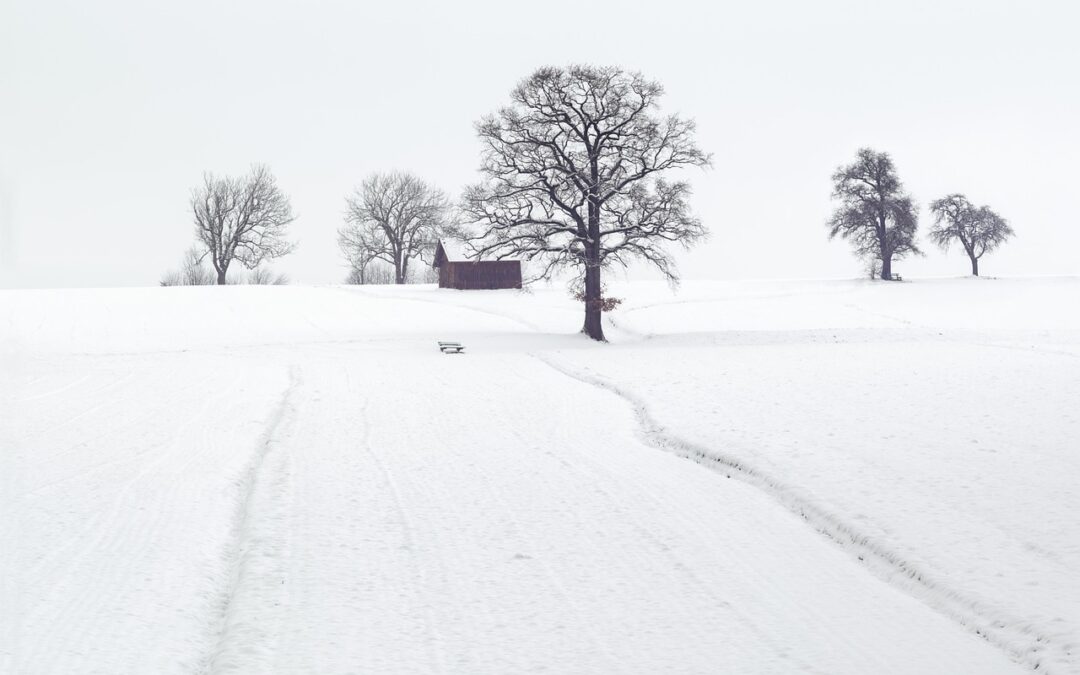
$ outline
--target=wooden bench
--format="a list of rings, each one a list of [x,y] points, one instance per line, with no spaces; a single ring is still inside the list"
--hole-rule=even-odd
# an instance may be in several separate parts
[[[440,351],[445,354],[459,354],[463,353],[465,348],[461,343],[455,342],[451,342],[439,341],[438,343]]]

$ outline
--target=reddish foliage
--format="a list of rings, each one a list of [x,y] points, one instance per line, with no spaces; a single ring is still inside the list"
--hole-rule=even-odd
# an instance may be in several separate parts
[[[617,308],[623,301],[621,298],[606,297],[594,302],[598,303],[602,312],[610,312]],[[585,296],[583,292],[574,292],[574,298],[580,302],[586,302]]]

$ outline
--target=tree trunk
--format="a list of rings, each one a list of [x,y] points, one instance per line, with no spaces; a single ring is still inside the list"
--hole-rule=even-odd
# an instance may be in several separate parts
[[[598,341],[605,341],[601,322],[602,313],[601,309],[602,299],[601,271],[598,263],[586,262],[585,279],[585,322],[582,331],[591,338]]]
[[[602,330],[602,290],[600,260],[600,205],[595,186],[599,185],[599,169],[595,153],[591,158],[591,172],[592,182],[587,195],[588,206],[587,237],[585,244],[585,322],[582,331],[591,338],[598,341],[606,341]]]
[[[971,256],[972,274],[974,276],[979,276],[978,265],[978,258]]]
[[[881,267],[880,278],[883,280],[891,280],[891,252],[889,249],[887,233],[888,235],[886,212],[884,206],[884,199],[882,196],[881,201],[881,205],[878,210],[876,233],[881,261]]]
[[[217,282],[216,280],[217,285],[226,285],[226,280],[227,268],[217,269]]]

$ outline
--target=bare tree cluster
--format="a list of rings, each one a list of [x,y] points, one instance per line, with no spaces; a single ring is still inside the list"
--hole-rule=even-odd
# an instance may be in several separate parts
[[[917,209],[910,195],[905,193],[889,154],[863,148],[858,151],[856,161],[852,164],[840,167],[833,175],[833,197],[841,202],[828,223],[830,238],[840,236],[849,240],[860,257],[880,262],[880,277],[886,280],[892,279],[892,261],[911,253],[921,254],[915,240],[918,223]]]
[[[239,283],[253,285],[271,285],[275,286],[286,285],[290,283],[288,275],[280,272],[274,272],[268,268],[264,267],[257,267],[248,273]]]
[[[345,281],[346,284],[358,285],[387,285],[394,284],[394,273],[391,267],[383,263],[367,263],[362,267],[350,262],[350,268]]]
[[[985,253],[993,250],[1015,234],[1007,221],[987,206],[976,207],[964,195],[953,193],[931,203],[930,210],[936,220],[929,233],[930,239],[946,252],[952,242],[959,242],[970,260],[973,277],[979,275],[979,261]]]
[[[893,278],[891,263],[909,253],[922,254],[915,242],[917,226],[917,209],[911,197],[905,193],[889,154],[864,148],[859,150],[855,162],[839,168],[833,175],[833,197],[841,202],[828,224],[831,238],[838,235],[851,241],[858,255],[865,260],[871,279],[877,275],[886,280]],[[959,242],[970,259],[973,276],[979,275],[979,259],[1015,235],[1008,222],[987,206],[976,207],[962,194],[954,193],[932,202],[930,208],[935,221],[928,234],[931,241],[946,251],[952,242]]]
[[[347,206],[344,226],[338,231],[339,246],[351,266],[351,278],[356,278],[359,283],[371,283],[367,276],[372,264],[387,263],[393,271],[394,283],[403,284],[410,279],[410,263],[417,258],[423,260],[432,252],[439,235],[446,224],[449,203],[444,193],[413,174],[401,172],[371,174],[346,200]]]
[[[191,203],[196,229],[197,238],[216,273],[216,283],[226,284],[230,265],[235,261],[252,271],[262,262],[283,256],[293,251],[296,246],[286,240],[287,227],[294,219],[289,199],[279,187],[269,169],[262,165],[254,165],[248,175],[237,177],[217,177],[209,173],[204,175],[203,185],[192,192]]]
[[[572,293],[584,303],[584,334],[603,341],[601,313],[618,305],[618,300],[605,297],[603,270],[643,260],[674,283],[679,278],[670,252],[671,245],[689,247],[708,235],[703,224],[690,210],[690,184],[669,177],[677,169],[709,166],[711,157],[696,146],[694,121],[658,112],[664,89],[656,82],[618,67],[542,67],[516,86],[508,104],[475,125],[482,144],[481,181],[465,189],[455,223],[445,193],[407,171],[371,174],[346,199],[345,223],[338,231],[338,244],[349,264],[348,283],[401,283],[434,277],[431,269],[417,269],[413,262],[426,260],[440,237],[450,235],[464,239],[475,258],[517,258],[534,263],[534,279],[547,279],[565,269],[573,273]],[[289,199],[265,165],[254,165],[248,174],[237,177],[206,175],[189,199],[198,243],[186,252],[180,268],[163,276],[161,285],[199,285],[215,283],[285,284],[288,279],[263,265],[295,250],[286,230],[295,219]],[[840,203],[828,221],[829,236],[847,239],[867,265],[868,274],[891,280],[893,260],[921,252],[917,244],[918,208],[902,184],[889,154],[862,147],[853,163],[839,167],[832,176],[832,197]],[[930,204],[934,221],[928,237],[944,250],[957,241],[969,257],[973,276],[979,274],[979,260],[1015,234],[1006,220],[986,206],[975,207],[962,194],[951,194]],[[234,262],[250,271],[245,275],[230,271]]]
[[[467,224],[473,227],[468,241],[479,257],[514,258],[542,262],[538,278],[547,278],[557,269],[570,268],[583,278],[585,318],[583,332],[597,340],[604,340],[601,319],[603,306],[601,270],[613,264],[626,265],[634,259],[651,263],[673,282],[678,278],[674,265],[663,244],[691,245],[706,235],[705,227],[690,211],[688,183],[664,179],[664,173],[687,166],[707,167],[710,158],[694,142],[695,123],[673,115],[662,117],[655,113],[664,89],[657,83],[614,67],[541,68],[513,89],[510,104],[478,123],[477,130],[484,147],[481,168],[485,181],[466,189],[461,206]]]
[[[393,268],[383,262],[377,262],[370,264],[363,270],[351,265],[345,279],[345,284],[358,285],[390,285],[396,283]],[[413,267],[409,270],[407,279],[405,283],[413,284],[420,283],[435,283],[439,280],[437,271],[429,266],[423,265],[419,267]]]

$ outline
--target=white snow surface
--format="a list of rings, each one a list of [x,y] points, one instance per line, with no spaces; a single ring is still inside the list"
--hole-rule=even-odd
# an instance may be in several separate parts
[[[608,345],[576,335],[582,309],[561,290],[462,292],[425,287],[224,287],[0,292],[0,673],[509,673],[1080,673],[1080,281],[1073,279],[958,279],[908,282],[745,282],[617,285],[611,293],[627,300],[610,318]],[[437,340],[462,341],[464,355],[441,355]]]

